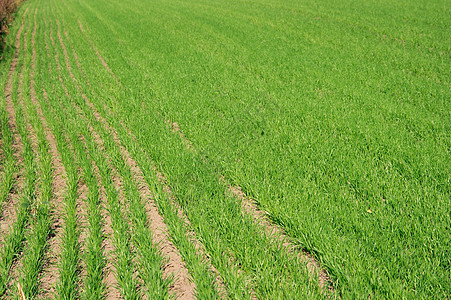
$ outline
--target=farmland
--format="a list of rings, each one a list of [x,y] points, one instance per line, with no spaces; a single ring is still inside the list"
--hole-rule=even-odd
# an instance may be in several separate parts
[[[171,0],[167,1],[121,0],[28,0],[20,7],[10,31],[0,67],[1,96],[0,113],[0,299],[115,299],[219,299],[427,298],[446,299],[451,292],[451,81],[451,4],[446,1],[382,1]]]

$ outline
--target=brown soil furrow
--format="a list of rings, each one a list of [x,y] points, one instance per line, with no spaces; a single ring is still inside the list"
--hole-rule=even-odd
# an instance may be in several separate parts
[[[187,216],[181,207],[176,200],[170,188],[166,183],[168,182],[165,177],[162,173],[158,171],[155,165],[151,167],[156,174],[158,180],[163,186],[163,190],[171,201],[172,206],[173,205],[177,212],[178,217],[185,223],[187,230],[186,234],[190,241],[195,247],[197,255],[202,258],[204,262],[207,266],[211,273],[215,275],[215,282],[219,292],[221,299],[227,298],[227,293],[225,284],[220,276],[218,271],[211,262],[210,258],[204,245],[200,241],[197,237],[195,231],[191,229],[192,226]]]
[[[301,261],[305,262],[311,277],[317,277],[319,286],[323,291],[328,290],[333,292],[332,280],[316,259],[309,253],[304,251],[299,251],[299,247],[289,241],[289,237],[284,231],[284,230],[276,225],[272,224],[266,213],[259,209],[256,202],[245,195],[239,186],[231,186],[223,176],[220,180],[229,186],[229,191],[242,201],[242,206],[244,210],[254,218],[255,222],[259,223],[265,229],[268,234],[279,242],[290,253],[297,253],[297,254]]]
[[[180,299],[192,299],[194,296],[195,285],[189,279],[189,273],[182,259],[180,254],[175,246],[169,238],[169,232],[163,218],[159,213],[150,190],[145,180],[141,170],[137,164],[132,158],[128,152],[123,146],[119,145],[121,149],[122,155],[127,164],[131,169],[135,182],[138,184],[141,198],[145,200],[145,205],[148,216],[151,221],[150,223],[150,227],[154,233],[153,238],[154,243],[159,245],[161,253],[169,259],[168,264],[164,270],[164,274],[175,274],[175,281],[170,291]],[[116,143],[120,143],[117,139]]]
[[[17,218],[17,210],[19,207],[20,193],[23,189],[23,175],[24,171],[23,164],[23,159],[21,155],[21,148],[16,141],[15,144],[17,150],[14,154],[19,165],[20,169],[16,172],[13,187],[9,194],[7,199],[3,205],[1,212],[0,221],[0,247],[1,247],[7,235],[10,230],[12,224],[14,224]],[[17,133],[14,133],[14,138],[19,136]]]
[[[80,60],[72,44],[70,44],[71,50],[72,50],[72,54],[74,57],[74,59],[78,69],[82,75],[83,78],[88,86],[91,86],[89,82],[86,77],[86,75],[83,71],[82,64],[81,66]],[[69,37],[67,32],[64,26],[64,24],[62,24],[64,36],[65,36],[68,41],[69,39]]]
[[[196,253],[200,258],[201,256],[209,269],[215,276],[216,285],[222,298],[226,298],[227,293],[225,285],[216,268],[212,264],[205,248],[205,247],[196,236],[196,233],[191,229],[192,227],[190,222],[184,211],[176,201],[168,185],[166,184],[167,180],[162,173],[158,171],[157,167],[153,164],[152,168],[155,172],[160,183],[163,184],[163,190],[168,196],[177,212],[178,217],[184,222],[188,230],[186,233],[191,243],[195,246]],[[135,161],[131,159],[129,166],[139,179],[137,180],[140,190],[151,199],[152,195],[145,180],[141,170]],[[105,124],[106,120],[98,113],[94,106],[91,106],[93,112],[98,120]],[[135,141],[136,137],[131,132],[121,120],[121,125]],[[110,129],[113,133],[114,138],[117,143],[121,143],[114,130]],[[150,205],[146,208],[150,215]],[[107,125],[109,129],[109,125]]]
[[[84,35],[86,39],[91,46],[95,52],[97,56],[101,62],[103,66],[111,75],[116,81],[119,85],[120,84],[118,79],[117,77],[110,68],[109,66],[103,57],[100,53],[95,45],[89,37],[86,32],[80,20],[77,20],[77,21],[79,25],[80,29]]]
[[[188,139],[180,128],[180,127],[177,122],[172,122],[169,120],[166,121],[166,122],[172,130],[174,133],[178,134],[188,149],[194,152],[197,152],[191,141]]]
[[[328,290],[332,292],[334,291],[331,278],[321,266],[320,264],[311,254],[304,251],[298,251],[299,247],[289,241],[289,237],[282,228],[272,223],[265,212],[261,211],[258,207],[256,202],[245,195],[240,186],[232,186],[224,176],[220,175],[220,181],[224,184],[228,186],[229,191],[239,199],[242,203],[242,207],[244,211],[253,217],[254,221],[264,228],[267,234],[275,239],[290,253],[297,253],[298,257],[307,264],[310,276],[317,277],[319,285],[323,291]],[[189,141],[181,130],[178,124],[174,122],[166,121],[171,127],[174,133],[177,133],[184,142],[188,149],[192,151],[196,151],[193,146],[193,144]]]
[[[15,221],[17,217],[16,211],[20,198],[19,191],[23,190],[23,173],[24,175],[23,159],[21,153],[23,153],[23,145],[19,134],[17,130],[16,121],[16,116],[12,100],[13,75],[16,71],[20,49],[20,39],[24,26],[23,19],[21,25],[16,35],[15,44],[15,51],[8,75],[4,92],[5,100],[6,100],[5,107],[8,114],[8,122],[9,128],[5,128],[5,130],[11,130],[13,137],[13,151],[16,161],[20,168],[15,175],[13,188],[8,196],[8,198],[4,204],[0,213],[0,245],[2,244],[11,226]],[[23,15],[26,16],[28,12],[28,7]]]

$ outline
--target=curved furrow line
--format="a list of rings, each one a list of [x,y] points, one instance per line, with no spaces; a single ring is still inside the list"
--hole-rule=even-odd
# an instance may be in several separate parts
[[[0,211],[4,211],[5,207],[11,206],[9,197],[10,193],[13,189],[16,182],[18,173],[16,162],[20,163],[17,159],[16,151],[17,146],[14,137],[16,130],[9,125],[8,118],[8,114],[2,105],[0,108],[0,175]],[[3,213],[0,213],[0,220],[4,217]],[[0,234],[0,242],[3,240]]]
[[[81,30],[84,35],[86,39],[89,43],[95,52],[97,56],[101,62],[103,66],[110,74],[116,81],[117,84],[121,84],[115,73],[112,71],[107,63],[103,57],[100,53],[95,45],[89,37],[86,32],[85,29],[82,24],[79,20],[77,20],[79,25],[80,30]]]
[[[0,220],[0,245],[3,243],[11,224],[13,224],[17,218],[16,214],[16,210],[19,199],[19,195],[23,188],[23,178],[24,172],[23,168],[22,147],[20,138],[16,129],[11,126],[5,113],[1,110],[0,121],[4,127],[3,129],[3,133],[0,137],[5,141],[5,148],[8,147],[4,165],[4,173],[0,174],[1,184],[0,207],[1,207]]]
[[[92,202],[92,206],[96,204],[101,208],[98,212],[98,219],[93,219],[98,223],[103,225],[102,235],[105,237],[101,241],[100,247],[105,252],[105,256],[111,258],[107,260],[107,264],[103,263],[104,267],[101,268],[101,274],[95,271],[95,264],[91,267],[94,271],[88,272],[88,276],[91,275],[91,281],[100,280],[104,284],[100,294],[104,296],[105,292],[108,299],[119,299],[121,296],[119,290],[119,285],[116,277],[117,271],[115,265],[112,261],[116,249],[114,245],[113,238],[114,233],[110,214],[108,214],[106,205],[107,201],[106,191],[98,167],[93,159],[88,157],[90,155],[85,140],[82,139],[85,150],[88,154],[87,159],[92,168],[92,178],[99,184],[98,197],[98,202]],[[85,279],[88,283],[86,285],[87,291],[89,291],[89,279]],[[89,210],[95,211],[94,206]],[[96,228],[92,225],[91,221],[91,228]],[[91,212],[90,216],[94,216]]]
[[[251,215],[255,222],[265,229],[266,233],[277,243],[286,249],[292,255],[297,255],[300,260],[306,263],[311,277],[316,278],[321,289],[324,292],[328,291],[334,293],[334,288],[331,279],[326,270],[322,268],[318,260],[312,255],[296,246],[282,228],[272,223],[268,216],[264,211],[260,210],[256,201],[246,196],[240,186],[234,186],[230,184],[229,180],[222,175],[219,175],[220,182],[227,186],[230,193],[237,197],[241,204],[243,209],[247,214]],[[171,128],[174,133],[178,134],[180,138],[184,143],[188,149],[197,153],[197,151],[194,147],[192,142],[187,138],[176,122],[172,122],[168,120],[167,123]]]
[[[210,259],[207,251],[204,244],[200,241],[196,234],[196,232],[192,229],[193,227],[182,207],[180,206],[167,183],[167,179],[165,177],[157,168],[153,163],[152,165],[152,169],[154,172],[158,181],[162,187],[162,193],[153,193],[156,194],[163,194],[163,197],[167,197],[170,202],[170,205],[174,207],[177,217],[182,221],[185,226],[185,234],[188,238],[190,242],[194,245],[195,249],[196,255],[201,258],[203,262],[212,274],[221,299],[227,298],[227,289],[225,284],[221,277],[219,272],[216,268],[212,263]],[[139,168],[140,174],[139,176],[143,176],[143,175]],[[135,137],[130,132],[130,137]],[[144,176],[142,180],[145,180]]]

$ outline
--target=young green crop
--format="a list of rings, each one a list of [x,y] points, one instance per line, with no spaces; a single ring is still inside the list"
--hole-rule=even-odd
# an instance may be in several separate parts
[[[34,295],[37,284],[32,275],[40,272],[45,233],[51,214],[40,200],[49,198],[52,166],[46,136],[29,91],[32,69],[31,34],[34,25],[31,11],[38,7],[36,46],[36,95],[68,172],[67,211],[63,212],[65,235],[60,267],[59,296],[70,290],[86,299],[108,297],[104,279],[107,261],[114,263],[118,285],[124,298],[133,299],[143,295],[167,299],[171,284],[163,278],[164,259],[154,243],[133,169],[123,160],[123,146],[136,162],[153,194],[158,208],[196,286],[198,298],[219,298],[213,275],[186,234],[193,230],[225,285],[228,298],[328,298],[302,259],[279,245],[242,208],[241,199],[235,196],[221,178],[242,189],[299,249],[313,255],[332,280],[331,298],[446,298],[451,283],[449,275],[450,221],[450,101],[449,12],[441,1],[330,1],[300,0],[213,1],[69,0],[62,2],[28,1],[23,9],[29,8],[21,41],[21,52],[13,79],[12,97],[17,113],[17,129],[24,141],[24,185],[20,202],[25,203],[1,249],[0,282],[6,288],[12,262],[27,240],[21,264],[31,265],[23,282],[28,295]],[[13,175],[17,171],[7,119],[0,112],[2,140],[0,202],[10,193]],[[86,201],[87,237],[79,255],[76,203],[78,182],[85,182],[89,193]],[[112,221],[114,256],[103,258],[102,205],[106,206]],[[166,124],[176,122],[193,149],[186,148],[186,142]],[[29,231],[25,230],[30,208],[42,207],[43,215],[32,214]],[[181,207],[189,220],[189,225],[178,217],[176,205]],[[99,188],[105,186],[107,204],[100,201]],[[156,169],[165,175],[164,185]],[[86,265],[86,275],[77,274]],[[38,143],[26,142],[29,136]],[[99,169],[98,179],[93,164]]]
[[[153,139],[144,147],[159,164],[174,171],[182,158],[168,158],[169,143],[158,130],[167,130],[160,123],[165,122],[155,112],[179,124],[186,135],[209,161],[218,174],[223,174],[257,200],[262,209],[306,250],[314,254],[330,272],[342,294],[348,298],[374,294],[379,296],[426,295],[443,296],[450,283],[446,275],[449,219],[449,168],[440,168],[441,162],[449,162],[449,93],[448,44],[444,36],[447,12],[436,1],[425,7],[418,1],[395,5],[386,1],[362,5],[362,11],[349,10],[348,3],[339,4],[326,1],[318,4],[307,1],[283,4],[272,1],[235,2],[233,10],[225,1],[168,2],[116,1],[83,2],[67,4],[87,26],[96,45],[128,91],[122,94],[112,91],[102,98],[102,104],[108,104],[140,139]],[[179,168],[169,180],[172,184],[186,180],[186,168]],[[100,72],[90,74],[94,81],[104,80]],[[192,189],[208,191],[196,182]]]

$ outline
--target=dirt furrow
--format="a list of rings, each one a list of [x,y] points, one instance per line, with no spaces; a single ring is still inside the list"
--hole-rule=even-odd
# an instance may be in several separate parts
[[[16,129],[13,129],[10,122],[10,127],[13,134],[13,152],[16,162],[20,169],[14,174],[14,182],[11,190],[5,202],[2,204],[2,208],[0,214],[0,248],[3,243],[5,238],[10,230],[10,226],[16,221],[17,215],[18,204],[20,200],[20,194],[23,189],[23,182],[24,170],[22,154],[22,149],[23,145],[21,143],[20,137]]]
[[[80,246],[80,258],[87,254],[86,243],[88,236],[87,232],[89,224],[87,219],[88,213],[87,203],[89,190],[86,184],[83,180],[80,180],[77,187],[79,196],[77,200],[76,212],[77,218],[77,226],[79,229],[79,237],[78,242]],[[83,279],[87,276],[85,262],[81,259],[79,263],[80,275],[79,291],[83,290]],[[82,172],[81,168],[79,168],[80,175]]]
[[[99,114],[93,104],[88,99],[84,97],[98,121],[102,123],[113,136],[113,138],[120,148],[125,161],[128,165],[133,173],[135,182],[137,182],[141,195],[142,199],[148,199],[151,201],[146,201],[146,210],[152,221],[151,223],[152,230],[160,235],[168,235],[167,227],[158,211],[154,201],[153,196],[144,178],[144,176],[136,161],[131,156],[127,150],[123,147],[117,134],[109,125],[105,119]],[[226,288],[216,268],[212,265],[204,246],[199,240],[193,230],[188,230],[187,235],[196,248],[196,254],[200,257],[202,257],[212,273],[215,275],[216,284],[222,297],[225,297],[226,293]],[[163,189],[171,201],[171,204],[175,207],[178,216],[187,226],[187,228],[192,228],[189,220],[183,210],[176,201],[170,189],[166,183],[166,179],[162,173],[157,170],[156,166],[152,165],[152,169],[156,172],[158,179],[163,185]],[[176,247],[171,243],[169,251],[162,251],[163,254],[170,255],[170,251],[176,250]],[[175,284],[174,289],[175,291],[180,290]],[[155,240],[160,241],[160,237],[155,237]],[[128,130],[129,134],[134,138],[133,134]],[[160,220],[154,222],[155,218]],[[189,276],[188,273],[183,276]],[[152,226],[152,222],[156,224]],[[172,265],[169,262],[169,267]],[[179,285],[184,283],[178,283]],[[168,254],[164,252],[169,252]]]
[[[197,152],[191,141],[188,139],[180,128],[180,127],[177,122],[172,122],[169,120],[166,121],[166,122],[169,127],[171,128],[174,133],[178,134],[180,138],[184,143],[186,147],[190,150],[194,152]]]
[[[186,234],[190,241],[195,247],[197,255],[202,258],[204,262],[207,266],[211,273],[214,274],[215,282],[219,292],[221,299],[227,298],[227,292],[225,284],[220,276],[220,274],[211,262],[208,253],[203,245],[197,237],[195,231],[191,229],[192,227],[191,223],[182,208],[177,202],[170,188],[167,184],[167,181],[164,175],[153,165],[152,168],[155,173],[156,173],[158,181],[163,185],[163,190],[171,201],[171,205],[175,208],[177,212],[177,216],[185,223],[187,230]]]
[[[57,149],[55,137],[49,128],[43,115],[35,94],[32,98],[33,103],[38,111],[42,123],[43,123],[45,135],[50,147],[50,152],[52,157],[53,175],[52,187],[53,191],[52,208],[52,222],[51,229],[53,233],[48,240],[48,249],[45,254],[45,263],[42,271],[41,290],[39,298],[44,298],[51,295],[51,293],[55,292],[55,285],[58,279],[58,258],[61,253],[61,246],[64,218],[64,201],[67,185],[65,178],[67,178],[66,171],[62,163],[61,155]],[[48,102],[49,100],[46,92],[44,92],[44,99]]]
[[[120,83],[117,77],[110,68],[109,66],[103,57],[100,53],[95,45],[89,37],[86,32],[80,20],[77,20],[80,29],[84,35],[86,39],[91,46],[95,52],[97,56],[101,62],[103,66],[111,75],[116,81],[119,85]]]
[[[163,184],[163,190],[171,201],[171,205],[176,209],[178,217],[185,223],[187,230],[186,234],[192,244],[195,246],[196,254],[203,259],[208,268],[215,278],[215,282],[221,298],[226,298],[227,294],[226,287],[217,269],[214,267],[204,246],[197,237],[195,231],[191,229],[192,226],[186,214],[176,200],[170,188],[167,184],[167,181],[165,177],[157,168],[153,163],[152,169],[155,173],[160,184]],[[136,170],[138,178],[139,176],[140,187],[143,183],[148,190],[148,188],[145,182],[142,172],[136,162],[133,160],[133,167],[130,168]],[[122,120],[120,122],[122,126],[128,133],[132,139],[136,141],[136,137],[134,135],[127,127]],[[106,120],[99,115],[95,107],[91,106],[95,114],[97,114],[98,120],[102,119],[106,124]],[[114,137],[117,143],[121,143],[119,139],[116,135]],[[188,139],[186,145],[191,145]],[[191,151],[195,151],[194,147],[191,147]],[[113,129],[111,129],[112,133],[116,134]],[[150,190],[148,195],[152,196]],[[106,110],[110,110],[107,107]],[[168,124],[173,125],[170,122]]]
[[[189,279],[189,273],[182,259],[180,254],[175,246],[169,238],[169,232],[163,218],[159,213],[150,190],[145,180],[141,170],[126,149],[122,146],[116,135],[115,139],[121,150],[123,158],[131,170],[135,181],[138,184],[141,198],[145,200],[145,205],[148,216],[151,221],[150,223],[150,227],[154,233],[153,238],[154,243],[159,245],[161,253],[169,259],[168,264],[164,269],[164,274],[175,274],[175,281],[173,287],[170,291],[180,299],[192,299],[194,295],[195,286]]]
[[[317,276],[319,286],[323,290],[327,289],[333,291],[332,281],[326,271],[321,267],[319,263],[311,254],[304,251],[299,251],[299,247],[290,242],[289,238],[283,230],[283,229],[271,223],[271,222],[266,213],[259,209],[256,202],[246,196],[239,186],[233,186],[223,177],[221,177],[221,181],[228,185],[229,191],[242,201],[242,206],[245,211],[253,217],[255,222],[259,223],[265,229],[268,234],[279,241],[279,243],[291,253],[297,253],[298,257],[304,262],[307,263],[307,267],[311,277]]]

